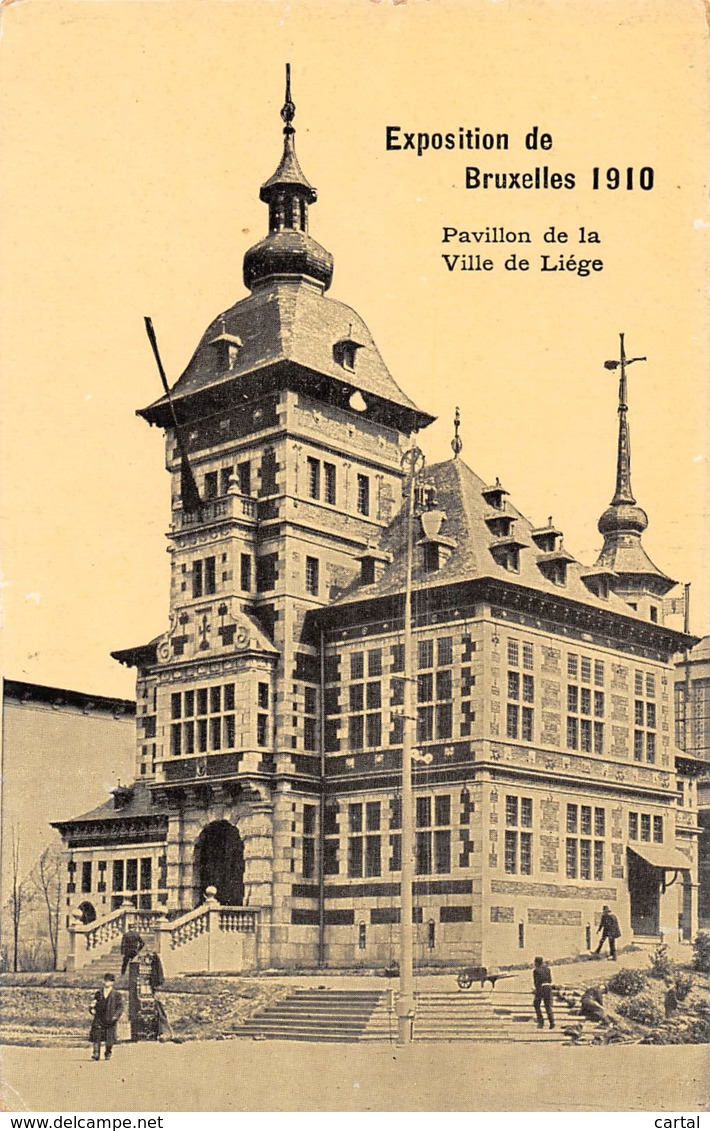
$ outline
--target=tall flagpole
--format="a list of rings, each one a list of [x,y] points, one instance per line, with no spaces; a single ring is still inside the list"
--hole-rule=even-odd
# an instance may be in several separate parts
[[[414,1016],[413,967],[413,888],[414,866],[414,812],[412,774],[412,766],[416,732],[416,712],[412,615],[413,534],[416,477],[423,464],[423,453],[415,444],[403,457],[403,465],[408,468],[406,535],[406,568],[404,626],[404,705],[403,710],[401,852],[401,907],[399,973],[399,994],[397,1008],[399,1044],[411,1043]]]

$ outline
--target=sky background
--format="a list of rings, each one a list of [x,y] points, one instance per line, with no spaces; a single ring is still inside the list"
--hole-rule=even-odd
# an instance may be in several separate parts
[[[2,260],[0,303],[0,505],[4,576],[3,666],[6,676],[124,697],[133,695],[133,674],[110,660],[109,651],[145,642],[167,627],[169,490],[161,434],[133,414],[161,393],[142,318],[152,315],[169,379],[178,379],[210,319],[246,294],[241,280],[242,254],[266,232],[267,215],[257,191],[280,160],[284,62],[292,62],[298,159],[320,198],[311,210],[311,233],[336,256],[332,296],[354,307],[366,321],[394,378],[419,405],[439,417],[419,440],[431,461],[449,456],[454,407],[462,409],[463,458],[486,481],[499,476],[517,507],[540,524],[552,513],[572,554],[591,564],[602,544],[596,522],[614,493],[617,379],[603,367],[624,330],[629,354],[649,357],[629,370],[633,487],[651,522],[643,542],[658,567],[692,586],[692,630],[708,633],[707,501],[707,49],[703,8],[692,0],[506,0],[292,3],[253,0],[132,2],[34,0],[4,7],[0,45]],[[385,126],[434,132],[469,127],[511,134],[509,153],[386,153]],[[574,234],[562,249],[579,255],[578,226],[600,231],[604,271],[591,277],[537,272],[543,233],[551,224]],[[579,187],[573,192],[466,191],[466,164],[492,171],[549,169],[575,173]],[[531,231],[530,273],[505,273],[499,248],[441,245],[442,225],[478,230],[495,226]],[[654,167],[654,191],[591,191],[592,167]],[[481,251],[497,258],[492,273],[446,271],[444,252]],[[527,153],[522,138],[535,124],[554,135],[550,153]]]

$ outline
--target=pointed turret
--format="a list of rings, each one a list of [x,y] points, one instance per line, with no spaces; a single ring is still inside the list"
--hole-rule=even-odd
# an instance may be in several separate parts
[[[644,510],[637,505],[631,485],[630,433],[628,419],[627,367],[634,362],[647,360],[643,358],[626,359],[624,345],[624,334],[620,334],[620,360],[606,361],[605,367],[611,370],[620,369],[618,418],[619,423],[615,493],[609,506],[603,513],[597,526],[604,539],[603,547],[595,564],[595,570],[603,570],[614,576],[613,588],[633,608],[654,621],[661,619],[660,598],[677,584],[654,565],[642,545],[641,537],[648,524],[648,518]]]
[[[261,187],[260,199],[269,205],[269,235],[246,252],[244,259],[244,282],[252,291],[262,283],[278,278],[297,279],[315,284],[325,290],[331,285],[333,272],[333,256],[308,235],[308,206],[317,200],[316,190],[307,180],[300,167],[295,150],[293,121],[296,108],[291,98],[290,81],[290,65],[287,63],[285,101],[280,114],[284,122],[284,146],[281,160],[275,172]]]

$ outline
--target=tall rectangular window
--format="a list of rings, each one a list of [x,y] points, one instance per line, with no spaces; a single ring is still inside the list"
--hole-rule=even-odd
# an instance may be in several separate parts
[[[126,889],[129,891],[138,891],[138,859],[136,858],[126,859]]]
[[[171,727],[171,754],[174,756],[179,756],[182,752],[182,728],[180,723],[174,723]]]
[[[369,477],[362,474],[357,474],[357,511],[364,516],[368,516],[370,512],[370,484]]]
[[[359,750],[363,749],[364,743],[364,715],[355,715],[349,717],[348,724],[348,745],[351,750]]]
[[[646,761],[653,764],[656,760],[657,750],[657,712],[655,700],[655,676],[651,673],[647,673],[644,678],[644,672],[636,671],[634,685],[636,697],[634,701],[634,728],[633,742],[634,760],[639,761]]]
[[[231,485],[233,473],[233,466],[220,468],[220,495],[226,495]]]
[[[278,553],[271,553],[257,557],[256,572],[256,584],[257,592],[262,592],[274,590],[277,578]]]
[[[604,843],[601,841],[594,841],[594,879],[598,881],[603,879],[604,875]]]
[[[315,877],[316,847],[316,806],[305,804],[303,811],[302,865],[302,875],[306,879]]]
[[[192,569],[192,595],[194,599],[203,595],[203,565],[202,561],[198,559],[193,562]]]
[[[508,640],[508,662],[510,666],[507,675],[506,737],[514,739],[520,738],[528,743],[534,740],[534,714],[533,707],[527,705],[535,702],[535,683],[533,675],[515,669],[519,666],[520,650],[517,640]],[[532,667],[532,645],[523,642],[522,651],[523,665]]]
[[[216,558],[211,556],[205,559],[204,564],[204,586],[206,594],[214,594],[216,591]]]
[[[319,559],[312,557],[306,557],[305,572],[305,585],[306,591],[312,595],[317,596],[319,591]]]
[[[348,876],[354,878],[363,877],[363,836],[362,803],[348,804]]]
[[[257,744],[260,746],[268,746],[268,716],[264,714],[257,714]]]
[[[506,817],[506,827],[504,846],[504,868],[507,873],[527,875],[532,874],[532,834],[526,830],[532,828],[533,818],[533,803],[531,798],[519,798],[514,795],[506,795],[505,809]]]
[[[242,553],[240,557],[240,586],[242,591],[249,592],[251,589],[251,555]]]
[[[308,479],[308,493],[309,497],[316,500],[320,498],[320,461],[311,457],[307,457]]]
[[[326,462],[323,466],[324,472],[324,488],[325,502],[330,505],[336,505],[337,499],[337,490],[336,469],[335,465]]]
[[[241,495],[247,496],[251,496],[251,466],[249,461],[238,464],[237,471],[239,491]]]
[[[152,858],[148,857],[140,859],[140,891],[149,891],[152,887]]]

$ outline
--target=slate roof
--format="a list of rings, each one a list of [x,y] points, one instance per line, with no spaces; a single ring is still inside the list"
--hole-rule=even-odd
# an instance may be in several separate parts
[[[129,788],[132,792],[132,797],[122,806],[116,809],[114,796],[105,801],[100,805],[85,813],[66,821],[52,822],[53,827],[61,828],[79,823],[89,823],[97,820],[118,822],[127,819],[131,820],[142,817],[159,817],[163,815],[162,811],[151,805],[151,797],[150,792],[146,784],[136,780]]]
[[[234,383],[238,386],[240,379],[280,362],[291,362],[345,384],[418,415],[420,427],[429,423],[435,418],[418,409],[392,378],[365,323],[351,308],[322,294],[320,289],[301,280],[276,280],[257,288],[253,294],[241,300],[213,321],[204,334],[189,364],[171,391],[175,403],[197,392]],[[235,363],[230,370],[219,370],[216,350],[210,343],[223,332],[235,336],[243,341]],[[351,337],[363,345],[358,351],[355,370],[351,372],[338,363],[332,350],[336,343]],[[156,410],[167,404],[167,397],[162,397],[138,413],[150,420]]]
[[[641,542],[640,535],[634,532],[622,532],[607,538],[604,546],[598,557],[596,566],[604,567],[618,574],[629,575],[637,575],[648,578],[655,578],[663,584],[664,590],[669,589],[677,583],[656,566],[649,557]]]
[[[591,570],[569,556],[566,585],[558,586],[538,568],[538,563],[547,561],[550,555],[538,548],[531,536],[535,526],[507,500],[503,511],[492,508],[481,493],[488,487],[461,459],[451,459],[424,469],[423,482],[436,488],[438,508],[447,513],[439,534],[456,542],[450,557],[436,573],[425,573],[420,554],[414,554],[413,591],[485,578],[499,579],[552,595],[561,596],[604,611],[617,613],[643,620],[628,604],[611,591],[607,599],[596,597],[581,578]],[[405,587],[406,561],[406,515],[403,507],[380,539],[378,548],[393,554],[393,560],[376,583],[363,586],[356,582],[334,603],[335,607],[403,592]],[[514,518],[512,534],[522,546],[519,556],[519,572],[511,573],[493,557],[489,547],[499,540],[484,520],[504,515]],[[415,519],[415,542],[420,535],[419,524]]]

